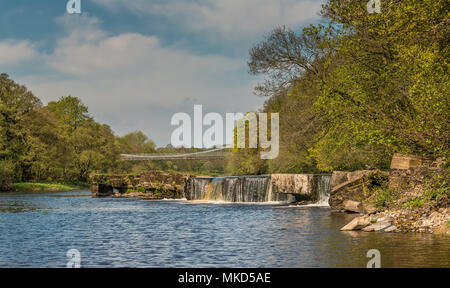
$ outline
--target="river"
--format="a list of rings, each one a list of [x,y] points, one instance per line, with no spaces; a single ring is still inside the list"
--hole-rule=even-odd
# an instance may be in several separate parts
[[[368,250],[377,249],[381,252],[381,267],[450,267],[450,238],[443,236],[412,234],[391,234],[338,231],[341,227],[351,220],[352,215],[334,214],[326,207],[290,207],[273,205],[194,203],[186,201],[148,201],[137,199],[91,199],[89,191],[54,193],[0,193],[0,267],[65,267],[68,260],[66,253],[70,249],[77,249],[80,253],[82,267],[365,267],[369,259],[365,256]]]

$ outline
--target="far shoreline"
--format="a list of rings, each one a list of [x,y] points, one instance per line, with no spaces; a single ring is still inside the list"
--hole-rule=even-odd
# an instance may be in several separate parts
[[[4,191],[0,191],[0,193],[8,193],[15,192],[24,193],[47,192],[67,192],[84,189],[89,189],[89,184],[81,182],[73,183],[58,183],[36,182],[37,183],[29,182],[20,182],[12,184],[12,189]]]

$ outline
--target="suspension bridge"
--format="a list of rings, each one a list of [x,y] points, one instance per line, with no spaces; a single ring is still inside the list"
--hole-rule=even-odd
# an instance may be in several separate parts
[[[121,154],[121,159],[124,161],[154,161],[177,160],[210,160],[223,159],[227,156],[231,154],[230,147],[223,147],[219,148],[215,148],[210,150],[188,153],[168,153],[140,154],[136,155],[132,154]]]

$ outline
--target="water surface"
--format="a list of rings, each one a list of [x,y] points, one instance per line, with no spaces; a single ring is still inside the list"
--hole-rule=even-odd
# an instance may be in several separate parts
[[[256,205],[192,203],[184,201],[148,201],[136,199],[93,199],[88,190],[62,193],[0,193],[0,267],[65,267],[68,260],[66,254],[69,249],[78,249],[81,254],[81,266],[86,267],[365,267],[368,260],[365,255],[369,249],[380,249],[382,267],[450,267],[450,238],[441,236],[414,234],[389,234],[339,231],[353,216],[332,213],[327,208],[315,207],[292,208],[269,205]]]

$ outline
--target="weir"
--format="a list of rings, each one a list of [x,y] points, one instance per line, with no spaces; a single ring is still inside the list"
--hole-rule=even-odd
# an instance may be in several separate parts
[[[272,174],[274,175],[254,176],[207,177],[197,177],[188,179],[185,184],[184,191],[185,197],[189,200],[195,200],[227,202],[241,203],[286,202],[298,202],[303,201],[320,205],[328,205],[328,200],[330,193],[331,175],[295,174]]]

